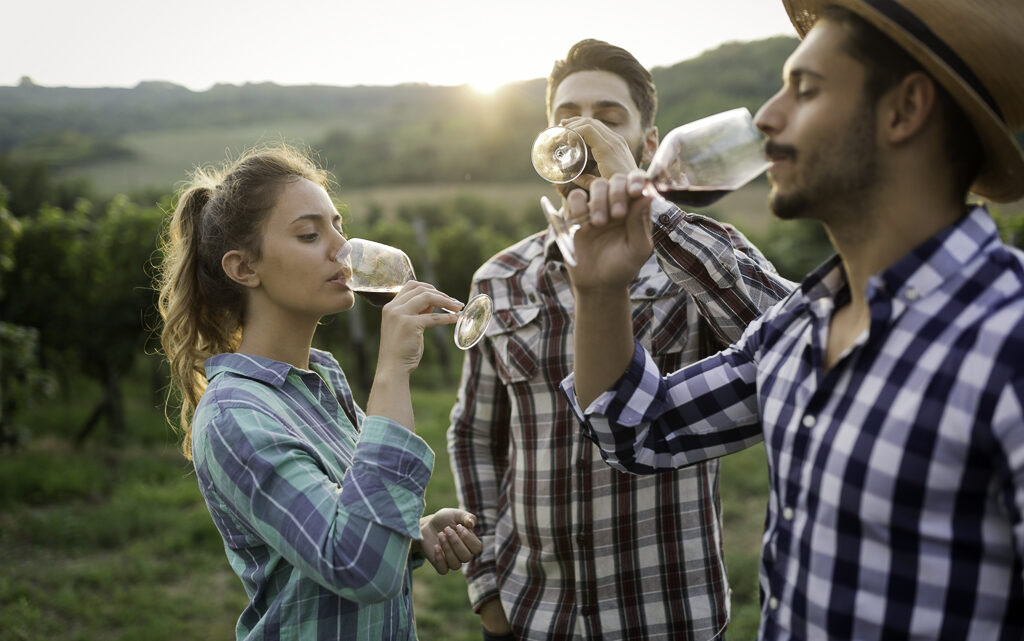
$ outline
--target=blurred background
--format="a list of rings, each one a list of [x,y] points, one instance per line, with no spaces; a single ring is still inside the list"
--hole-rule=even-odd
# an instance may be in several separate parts
[[[780,5],[751,0],[716,3],[714,12],[687,2],[624,18],[604,1],[553,16],[549,3],[527,2],[511,16],[466,2],[380,2],[372,9],[350,3],[295,3],[286,11],[269,4],[189,1],[159,10],[126,2],[105,1],[73,7],[42,1],[13,9],[0,42],[0,334],[0,639],[229,639],[246,600],[164,413],[168,378],[157,348],[152,270],[156,245],[180,183],[194,166],[220,162],[262,142],[284,141],[308,148],[337,179],[335,194],[349,234],[395,244],[409,252],[419,274],[458,298],[466,296],[473,271],[492,254],[544,225],[537,198],[555,192],[535,175],[528,159],[533,138],[545,125],[544,80],[553,62],[581,37],[597,37],[630,49],[654,74],[660,98],[659,131],[739,105],[754,111],[778,88],[782,63],[798,43]],[[757,560],[766,494],[764,449],[757,447],[724,460],[722,483],[728,566],[733,589],[732,639],[753,639],[757,623]],[[817,223],[775,221],[766,209],[767,184],[762,178],[700,212],[736,224],[791,279],[797,280],[832,253]],[[445,448],[445,435],[462,357],[443,330],[430,337],[414,389],[418,429],[440,456],[428,495],[428,510],[457,503]],[[440,577],[422,568],[416,572],[415,600],[420,639],[479,639],[460,573]],[[365,402],[369,374],[373,372],[379,311],[358,300],[352,312],[324,320],[316,346],[333,351],[346,368],[360,404]],[[990,207],[1008,241],[1022,244],[1024,202]]]

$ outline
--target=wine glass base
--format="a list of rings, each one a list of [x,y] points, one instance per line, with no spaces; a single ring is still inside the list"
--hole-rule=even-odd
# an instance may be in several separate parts
[[[479,294],[467,302],[463,309],[459,313],[459,319],[455,326],[454,337],[456,346],[463,350],[469,349],[482,339],[491,320],[493,308],[493,302],[490,297],[485,294]]]

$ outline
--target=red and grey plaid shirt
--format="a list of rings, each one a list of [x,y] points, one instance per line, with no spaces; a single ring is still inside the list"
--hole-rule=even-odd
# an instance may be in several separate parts
[[[552,641],[574,639],[669,641],[713,638],[728,623],[729,593],[722,546],[717,460],[655,475],[637,476],[616,471],[603,462],[597,448],[584,435],[558,385],[572,371],[574,302],[566,269],[547,231],[529,237],[492,258],[475,274],[472,293],[485,292],[495,300],[494,317],[483,341],[467,352],[457,402],[452,411],[448,443],[461,504],[478,516],[485,551],[465,567],[473,608],[500,596],[517,639]],[[676,253],[704,265],[701,282],[685,284],[692,296],[666,276],[652,255],[631,286],[634,332],[665,372],[693,362],[703,353],[698,328],[712,326],[718,342],[737,340],[748,322],[789,292],[792,284],[778,276],[768,261],[735,228],[664,205],[655,214],[655,241],[679,245]]]

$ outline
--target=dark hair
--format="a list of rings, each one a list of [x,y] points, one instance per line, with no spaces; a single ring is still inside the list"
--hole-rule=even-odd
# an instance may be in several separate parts
[[[206,386],[203,366],[205,359],[219,353],[236,351],[245,314],[245,299],[241,287],[226,275],[221,265],[221,258],[230,250],[242,250],[254,259],[259,260],[265,220],[276,203],[282,186],[301,179],[307,179],[327,189],[330,177],[300,150],[283,144],[268,148],[251,150],[238,159],[218,168],[196,168],[190,182],[183,187],[160,247],[162,256],[157,277],[159,293],[158,307],[163,321],[161,340],[164,353],[170,364],[172,389],[180,395],[181,409],[178,426],[184,435],[182,450],[186,457],[191,458],[190,438],[192,414]]]
[[[549,119],[552,111],[552,100],[559,85],[570,74],[581,71],[605,71],[616,74],[626,82],[632,99],[639,109],[642,127],[647,128],[653,124],[657,108],[657,94],[651,73],[637,61],[635,57],[624,49],[596,39],[584,39],[572,46],[564,60],[556,61],[548,78],[546,97],[547,114]]]
[[[908,75],[915,72],[928,73],[917,60],[872,24],[848,9],[830,4],[822,12],[820,17],[844,28],[848,36],[843,46],[847,53],[865,66],[867,74],[865,94],[869,104],[874,106],[882,95]],[[937,93],[937,108],[945,116],[948,158],[953,168],[957,193],[965,194],[978,176],[984,162],[984,151],[976,132],[965,113],[940,83],[933,79]]]

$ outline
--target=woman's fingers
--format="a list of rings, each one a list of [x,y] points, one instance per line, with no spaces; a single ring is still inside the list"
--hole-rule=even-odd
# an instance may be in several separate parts
[[[429,284],[416,281],[408,281],[389,306],[389,312],[415,316],[422,326],[430,326],[456,323],[458,319],[456,312],[463,307],[464,303],[441,292]],[[444,312],[429,313],[435,308],[447,310],[453,313]]]

